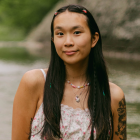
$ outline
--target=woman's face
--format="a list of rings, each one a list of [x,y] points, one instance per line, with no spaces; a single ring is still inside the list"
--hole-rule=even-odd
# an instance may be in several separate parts
[[[75,64],[79,62],[81,62],[87,59],[89,55],[91,48],[95,46],[97,42],[99,37],[98,33],[95,34],[94,37],[91,37],[91,34],[89,28],[87,24],[86,17],[85,15],[73,12],[69,12],[67,11],[57,15],[57,16],[54,20],[54,37],[53,39],[56,50],[56,51],[59,56],[64,62],[64,63],[71,64]]]

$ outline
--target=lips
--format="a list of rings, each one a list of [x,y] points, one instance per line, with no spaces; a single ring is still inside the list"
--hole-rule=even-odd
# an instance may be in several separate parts
[[[78,51],[65,51],[63,52],[67,55],[72,55],[76,53]]]

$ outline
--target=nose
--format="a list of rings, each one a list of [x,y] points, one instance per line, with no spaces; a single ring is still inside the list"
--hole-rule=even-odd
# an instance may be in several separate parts
[[[65,47],[69,47],[74,45],[73,39],[72,39],[71,35],[67,35],[65,40],[64,45]]]

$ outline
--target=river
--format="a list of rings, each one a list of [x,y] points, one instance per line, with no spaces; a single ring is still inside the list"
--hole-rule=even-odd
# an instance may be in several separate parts
[[[126,101],[127,105],[127,139],[130,140],[140,140],[140,62],[128,61],[106,58],[106,60],[108,67],[109,76],[109,80],[114,83],[121,87],[125,94]],[[0,64],[0,140],[10,140],[11,138],[12,115],[12,109],[14,97],[20,81],[24,73],[29,70],[34,69],[46,68],[49,64],[45,61],[40,60],[33,63],[29,63],[27,64],[23,63],[19,63],[3,61],[1,59]]]

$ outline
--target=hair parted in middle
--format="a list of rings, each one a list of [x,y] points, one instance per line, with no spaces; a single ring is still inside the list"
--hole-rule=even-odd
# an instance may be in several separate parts
[[[94,140],[94,136],[92,132],[94,131],[94,126],[96,130],[96,139],[99,140],[104,140],[109,138],[108,132],[112,130],[111,129],[113,125],[111,107],[111,101],[109,83],[106,65],[105,62],[102,51],[102,44],[101,35],[98,27],[93,17],[89,11],[84,7],[79,5],[69,5],[61,8],[54,15],[51,25],[51,38],[55,38],[54,37],[54,21],[55,17],[62,13],[66,11],[78,13],[85,15],[87,20],[88,26],[90,30],[91,34],[91,36],[95,35],[95,31],[99,34],[99,39],[95,47],[91,48],[90,54],[89,55],[89,59],[88,66],[86,74],[87,80],[90,81],[90,86],[88,89],[87,94],[89,91],[88,103],[88,107],[90,112],[91,122],[90,120],[91,133],[90,140]],[[42,139],[48,139],[48,140],[62,137],[60,130],[61,107],[61,102],[63,97],[65,81],[66,79],[66,75],[65,66],[63,61],[57,54],[53,40],[51,39],[51,58],[48,70],[44,89],[43,108],[44,113],[45,117],[44,125],[42,129]],[[110,117],[111,119],[111,126],[110,123]],[[50,86],[50,82],[51,84],[51,89]]]

